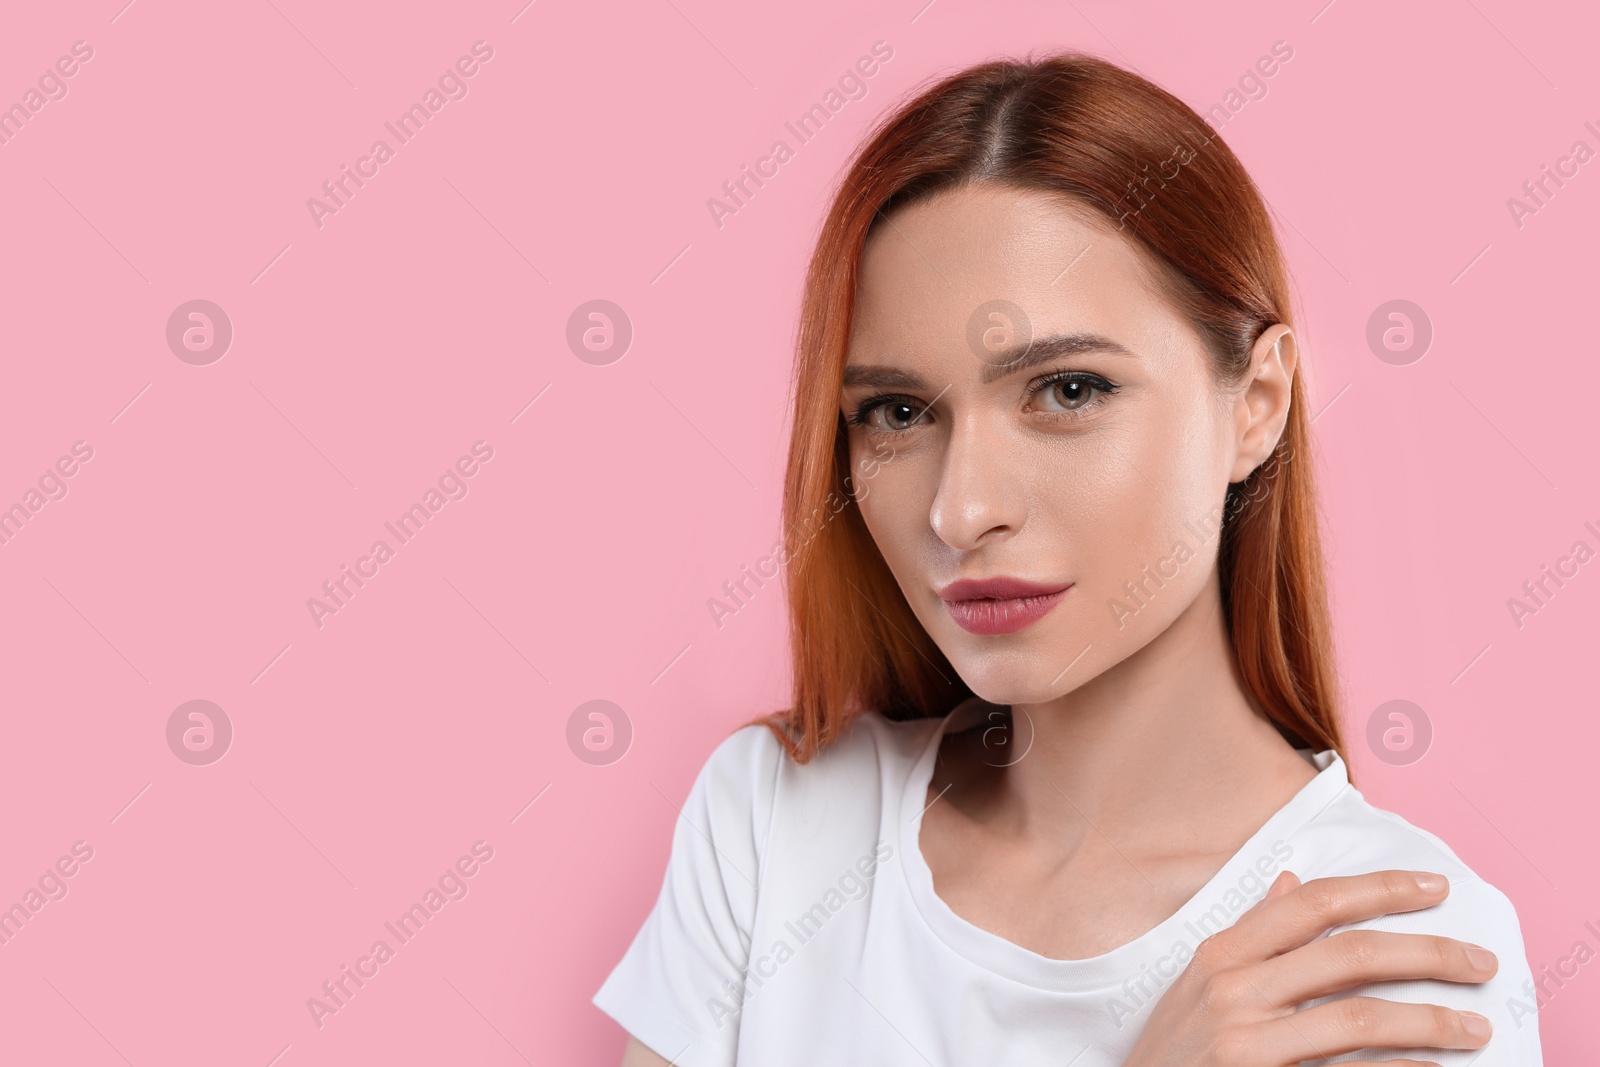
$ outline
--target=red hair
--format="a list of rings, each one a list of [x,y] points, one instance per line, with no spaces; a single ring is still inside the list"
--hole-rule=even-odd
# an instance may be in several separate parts
[[[1163,289],[1203,337],[1217,383],[1240,383],[1256,339],[1275,322],[1293,326],[1287,274],[1268,212],[1251,178],[1219,136],[1187,105],[1153,83],[1093,56],[1067,52],[1035,60],[988,62],[945,77],[882,119],[853,159],[831,205],[810,261],[802,300],[794,384],[794,419],[784,487],[785,552],[794,672],[793,706],[752,721],[767,724],[796,761],[806,763],[866,709],[897,720],[941,715],[972,694],[912,612],[853,503],[848,438],[839,403],[861,252],[875,223],[899,207],[960,184],[987,183],[1055,195],[1098,214],[1147,253]],[[1243,683],[1284,737],[1297,747],[1337,750],[1344,759],[1302,375],[1296,374],[1284,433],[1273,455],[1243,482],[1228,486],[1218,561],[1224,612]]]

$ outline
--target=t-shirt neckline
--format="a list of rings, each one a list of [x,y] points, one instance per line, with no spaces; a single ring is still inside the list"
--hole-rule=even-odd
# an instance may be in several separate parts
[[[1188,921],[1197,916],[1196,905],[1218,903],[1265,856],[1273,856],[1270,846],[1321,814],[1345,790],[1351,788],[1344,763],[1335,750],[1296,749],[1319,772],[1265,822],[1209,881],[1171,915],[1140,936],[1101,955],[1080,959],[1054,959],[1037,953],[978,926],[956,914],[934,890],[931,871],[920,849],[919,836],[928,788],[942,738],[953,721],[983,707],[997,707],[974,697],[957,706],[937,724],[908,774],[902,795],[898,822],[904,884],[924,922],[941,941],[979,967],[1032,986],[1054,991],[1075,991],[1119,986],[1149,951],[1166,952],[1181,940],[1192,951],[1197,941]]]

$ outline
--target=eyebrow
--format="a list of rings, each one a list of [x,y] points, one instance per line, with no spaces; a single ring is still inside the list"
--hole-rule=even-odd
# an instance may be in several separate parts
[[[986,364],[981,375],[982,384],[987,384],[1046,362],[1069,356],[1091,352],[1137,358],[1136,353],[1117,342],[1098,334],[1080,332],[1039,338],[1027,345],[1004,351]],[[845,366],[843,387],[862,387],[926,389],[928,384],[916,373],[887,366],[854,364]]]

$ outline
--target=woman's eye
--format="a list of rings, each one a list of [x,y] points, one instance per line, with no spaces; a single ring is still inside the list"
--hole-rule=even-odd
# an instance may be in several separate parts
[[[1048,383],[1040,389],[1039,395],[1048,401],[1060,404],[1059,408],[1052,408],[1047,405],[1044,410],[1061,410],[1068,411],[1080,409],[1090,403],[1095,392],[1102,391],[1096,383],[1081,379],[1066,379]]]
[[[896,431],[908,429],[911,425],[924,421],[925,409],[902,400],[887,399],[873,405],[857,421],[862,422],[874,429]]]

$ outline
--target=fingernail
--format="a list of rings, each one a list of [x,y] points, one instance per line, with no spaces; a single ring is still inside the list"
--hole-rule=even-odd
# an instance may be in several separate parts
[[[1464,1027],[1469,1034],[1475,1037],[1487,1036],[1491,1030],[1490,1024],[1486,1017],[1473,1012],[1464,1011],[1459,1013],[1461,1015]]]
[[[1418,887],[1426,892],[1436,892],[1445,888],[1446,884],[1445,879],[1440,875],[1422,872],[1414,872],[1414,879]]]
[[[1475,945],[1467,948],[1467,955],[1475,967],[1481,970],[1492,970],[1496,964],[1496,957],[1491,951]]]

